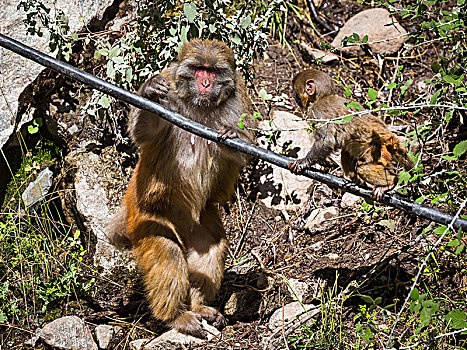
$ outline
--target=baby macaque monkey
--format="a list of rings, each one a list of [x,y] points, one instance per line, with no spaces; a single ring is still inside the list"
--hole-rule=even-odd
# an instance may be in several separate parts
[[[239,173],[247,158],[238,151],[193,135],[146,111],[132,107],[129,123],[129,131],[132,139],[140,148],[140,157],[119,211],[106,228],[106,234],[115,245],[132,249],[141,272],[149,304],[155,317],[182,332],[200,337],[204,336],[201,317],[221,327],[225,321],[223,315],[206,304],[213,300],[221,285],[228,245],[218,206],[231,198]],[[183,45],[177,60],[166,69],[146,81],[137,92],[142,96],[148,98],[209,127],[217,129],[221,138],[239,137],[249,142],[253,140],[251,132],[236,128],[240,116],[250,110],[250,104],[243,79],[236,70],[233,53],[225,44],[216,40],[203,40],[195,39]]]
[[[411,169],[414,165],[401,140],[391,132],[380,118],[369,114],[355,117],[349,122],[344,124],[330,123],[312,132],[313,144],[306,157],[289,163],[289,168],[293,173],[298,173],[327,158],[330,154],[339,149],[341,150],[341,165],[345,176],[356,183],[368,186],[373,189],[373,198],[380,201],[385,192],[393,188],[397,182],[397,172],[394,162],[399,163],[406,170]],[[308,69],[297,74],[293,80],[293,92],[299,106],[306,111],[311,118],[320,119],[332,119],[349,114],[353,111],[344,105],[348,100],[335,94],[335,87],[332,80],[326,73],[312,69]]]

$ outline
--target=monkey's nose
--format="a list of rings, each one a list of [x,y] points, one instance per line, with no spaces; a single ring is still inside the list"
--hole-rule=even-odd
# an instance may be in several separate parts
[[[210,85],[210,81],[208,80],[206,80],[202,82],[201,85],[206,88],[208,88]]]

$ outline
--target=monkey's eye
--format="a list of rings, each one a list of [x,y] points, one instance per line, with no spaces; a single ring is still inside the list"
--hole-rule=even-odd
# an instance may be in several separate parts
[[[221,69],[216,67],[212,67],[203,65],[190,65],[190,68],[194,71],[205,71],[209,73],[213,73],[217,74],[221,72]]]

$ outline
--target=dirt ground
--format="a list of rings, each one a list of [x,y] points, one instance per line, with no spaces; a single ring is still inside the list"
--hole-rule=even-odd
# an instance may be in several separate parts
[[[287,289],[286,279],[297,279],[308,284],[310,288],[303,302],[320,305],[319,295],[332,289],[337,294],[353,283],[354,294],[375,295],[382,297],[382,305],[392,304],[395,299],[404,300],[417,266],[418,260],[431,237],[420,239],[421,233],[430,223],[394,209],[378,206],[369,215],[354,209],[341,210],[338,221],[328,223],[313,232],[303,229],[303,224],[316,203],[320,206],[338,206],[343,195],[341,191],[334,189],[326,195],[317,193],[299,211],[286,213],[266,208],[258,199],[258,194],[255,188],[255,175],[259,162],[253,159],[248,168],[244,171],[233,203],[225,206],[224,219],[232,254],[228,259],[225,279],[215,305],[223,311],[230,296],[236,291],[248,290],[253,292],[242,308],[254,307],[255,312],[228,316],[229,323],[222,335],[205,344],[190,347],[194,349],[259,349],[268,344],[266,348],[287,348],[278,334],[273,334],[266,324],[273,311],[293,300]],[[396,68],[396,60],[387,60],[382,70],[374,57],[366,56],[357,58],[343,57],[330,66],[316,64],[296,43],[305,42],[316,45],[319,40],[331,41],[334,34],[318,36],[306,20],[290,17],[287,28],[287,43],[281,44],[277,39],[272,39],[264,57],[255,63],[256,79],[254,84],[258,92],[262,87],[273,96],[287,95],[286,103],[266,104],[254,97],[255,107],[267,118],[272,110],[296,111],[291,92],[291,79],[299,70],[307,68],[318,68],[327,72],[342,86],[358,83],[365,92],[370,87],[377,88],[390,78]],[[348,18],[364,9],[362,5],[352,2],[339,2],[323,1],[320,11],[331,24],[342,26]],[[405,74],[414,78],[432,75],[428,62],[438,53],[437,46],[433,45],[415,59],[405,60]],[[359,296],[353,296],[345,302],[342,309],[343,328],[350,344],[356,340],[354,318],[363,302]],[[451,278],[443,280],[446,290],[457,291],[465,284],[462,275],[452,270]],[[387,118],[386,123],[409,126],[422,122],[408,113],[404,119]],[[415,24],[402,20],[401,24],[409,30]],[[298,334],[301,329],[297,329],[287,335]],[[386,222],[393,222],[393,227],[387,226]],[[129,334],[123,332],[121,341]],[[325,32],[323,28],[318,25],[318,31]],[[148,333],[142,332],[142,336],[148,337]],[[427,162],[428,171],[431,165]]]

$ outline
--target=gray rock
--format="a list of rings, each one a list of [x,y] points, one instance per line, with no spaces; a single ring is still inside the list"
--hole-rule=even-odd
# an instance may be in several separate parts
[[[300,319],[311,314],[314,315],[319,313],[319,306],[317,306],[306,304],[302,304],[297,301],[291,303],[286,305],[282,308],[277,309],[270,318],[268,326],[273,331],[285,324],[296,319]]]
[[[35,80],[44,67],[6,49],[0,48],[0,71],[2,75],[0,82],[0,90],[2,94],[0,101],[0,149],[5,144],[13,132],[18,106],[18,98],[28,85]],[[69,19],[70,32],[76,32],[85,26],[93,19],[100,19],[107,8],[113,4],[113,0],[44,0],[43,3],[53,9],[61,9]],[[3,0],[0,9],[0,33],[19,41],[44,53],[48,53],[48,44],[45,37],[27,35],[26,27],[23,23],[24,11],[17,9],[18,0]],[[29,122],[32,118],[32,110],[28,110],[20,119],[18,129],[25,123]]]
[[[85,323],[78,317],[74,316],[66,316],[53,321],[50,323],[44,326],[40,335],[41,340],[54,349],[67,350],[94,350],[98,348],[92,337],[89,329]]]
[[[22,198],[24,202],[24,205],[28,208],[44,199],[52,185],[53,179],[53,172],[48,168],[47,168],[40,172],[35,181],[30,183],[22,194]]]
[[[346,192],[342,197],[340,204],[340,207],[344,209],[348,209],[355,208],[358,203],[363,202],[363,198],[361,197],[348,192]]]
[[[338,48],[342,51],[354,56],[362,55],[365,53],[360,46],[354,46],[342,47],[342,39],[355,33],[362,39],[366,35],[368,35],[368,42],[379,41],[384,41],[376,43],[369,44],[371,49],[375,54],[388,55],[397,52],[402,45],[406,40],[408,36],[403,36],[408,33],[395,19],[390,17],[390,13],[386,9],[378,8],[374,8],[363,11],[350,18],[341,29],[331,44],[331,47]],[[386,41],[388,38],[393,40]]]
[[[267,207],[274,208],[280,210],[298,210],[307,201],[309,196],[307,192],[313,181],[303,176],[298,176],[292,173],[288,170],[277,167],[273,167],[268,164],[262,163],[262,174],[260,178],[259,190],[261,194],[260,199]],[[260,121],[260,128],[264,130],[278,129],[282,130],[277,140],[277,145],[271,144],[271,150],[280,153],[287,151],[297,155],[300,158],[305,157],[308,151],[311,147],[311,139],[307,129],[309,124],[297,116],[287,112],[281,111],[275,111],[272,116],[273,122],[270,127],[269,121]],[[260,137],[259,142],[260,146],[265,147],[270,144],[266,137]]]
[[[327,227],[333,224],[334,220],[331,220],[338,215],[338,209],[335,207],[328,207],[326,208],[318,208],[312,211],[307,220],[305,224],[305,228],[309,230],[325,229]]]
[[[302,282],[297,279],[289,279],[288,282],[288,290],[289,290],[292,297],[295,301],[298,301],[303,302],[303,297],[307,294],[308,290],[308,284],[304,282]]]
[[[130,350],[138,350],[142,349],[143,346],[149,342],[149,339],[136,339],[138,340],[131,341],[129,345],[130,345]]]
[[[133,350],[146,350],[185,349],[186,345],[204,343],[202,342],[209,341],[221,333],[214,327],[203,320],[202,323],[204,328],[206,331],[207,340],[202,339],[189,335],[184,334],[177,331],[173,329],[164,333],[158,337],[150,341],[147,339],[141,339],[130,342],[130,348]]]
[[[324,52],[324,51],[313,48],[308,44],[306,43],[300,43],[300,46],[306,54],[310,56],[314,59],[317,60],[321,63],[326,64],[334,62],[338,60],[340,58],[334,54]]]
[[[114,333],[113,327],[109,325],[97,325],[95,329],[95,335],[98,345],[100,349],[107,349],[109,345]]]
[[[103,149],[99,155],[92,152],[86,152],[86,144],[82,144],[80,148],[73,151],[65,158],[66,169],[73,169],[73,173],[68,172],[68,176],[72,178],[71,186],[66,190],[63,207],[70,211],[69,215],[73,215],[76,222],[81,223],[82,228],[91,234],[93,238],[88,244],[95,242],[94,264],[101,269],[103,278],[99,279],[95,299],[101,307],[107,310],[118,310],[123,307],[128,307],[137,293],[140,299],[144,298],[138,278],[139,274],[132,256],[131,252],[119,250],[112,245],[104,233],[104,228],[112,216],[118,209],[121,198],[127,186],[131,171],[122,167],[122,155],[112,146]]]

